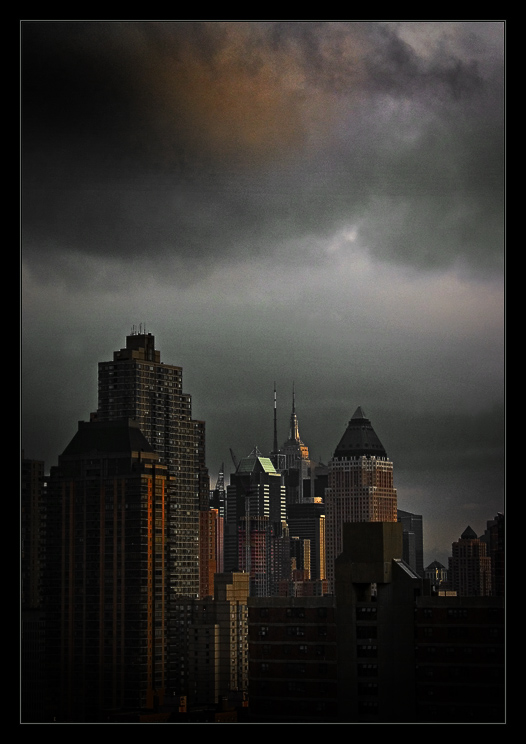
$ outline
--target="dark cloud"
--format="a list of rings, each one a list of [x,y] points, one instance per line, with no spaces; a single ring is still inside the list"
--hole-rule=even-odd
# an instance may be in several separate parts
[[[503,24],[496,22],[94,22],[22,22],[22,81],[23,427],[27,454],[54,462],[81,420],[96,407],[96,365],[122,346],[132,324],[145,321],[156,337],[164,361],[182,365],[196,416],[207,419],[207,448],[212,477],[231,447],[240,455],[270,447],[273,381],[277,380],[282,402],[281,438],[287,438],[288,392],[296,380],[302,432],[315,457],[329,458],[355,408],[363,404],[390,455],[399,463],[400,494],[408,509],[432,513],[433,524],[447,527],[448,493],[457,492],[456,505],[476,504],[479,522],[501,505],[503,364]]]
[[[369,250],[385,258],[420,265],[445,265],[461,255],[468,263],[491,265],[502,253],[502,112],[495,109],[495,96],[502,95],[491,81],[480,81],[474,61],[444,55],[423,60],[397,34],[396,25],[320,23],[233,24],[213,23],[23,23],[24,201],[26,252],[40,254],[78,252],[129,256],[174,255],[193,262],[197,249],[205,264],[236,258],[240,252],[280,252],[289,237],[329,236],[336,226],[360,221],[366,223],[363,234]],[[479,117],[482,107],[492,112],[493,120]],[[422,230],[433,239],[422,244]]]

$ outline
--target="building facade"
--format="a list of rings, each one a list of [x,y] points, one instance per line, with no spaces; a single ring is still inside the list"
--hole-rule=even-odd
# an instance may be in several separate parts
[[[113,360],[99,363],[99,383],[97,421],[110,421],[122,418],[134,419],[173,480],[173,494],[170,502],[169,525],[171,562],[176,569],[170,579],[170,592],[174,595],[199,595],[199,512],[209,509],[209,481],[205,461],[205,423],[192,418],[191,397],[183,391],[182,367],[162,363],[160,351],[156,350],[153,334],[132,332],[126,339],[126,347],[113,353]]]
[[[310,478],[311,464],[308,447],[303,441],[300,436],[298,418],[296,413],[295,396],[294,386],[293,388],[292,399],[292,406],[290,418],[289,433],[288,439],[284,442],[279,452],[282,458],[287,497],[287,505],[297,503],[302,503],[304,499],[303,487],[306,480]]]
[[[336,592],[338,635],[338,685],[340,718],[343,722],[366,723],[406,723],[416,721],[414,623],[415,599],[423,593],[423,580],[402,560],[403,544],[402,524],[394,522],[381,522],[362,523],[346,523],[343,528],[344,548],[336,560]]]
[[[505,573],[505,517],[503,513],[498,513],[492,520],[488,520],[486,529],[484,534],[480,537],[486,543],[487,549],[487,554],[491,560],[492,584],[492,595],[503,597],[505,593],[506,574]]]
[[[424,577],[429,583],[431,593],[437,594],[442,591],[443,592],[448,591],[448,571],[439,561],[435,560],[425,568]]]
[[[260,723],[328,723],[338,721],[336,612],[334,596],[316,597],[249,598],[249,646],[250,668],[249,702],[250,720]]]
[[[105,710],[151,710],[163,704],[169,688],[169,640],[167,632],[169,571],[169,538],[170,476],[135,422],[124,419],[120,421],[79,423],[79,429],[50,472],[46,494],[47,510],[45,604],[48,633],[46,644],[49,683],[55,692],[57,720],[82,722],[99,721]]]
[[[427,584],[403,559],[403,534],[402,523],[345,523],[343,549],[336,561],[335,595],[319,597],[249,598],[250,718],[253,722],[284,723],[332,722],[358,724],[459,723],[497,723],[505,721],[504,598],[440,596],[427,594]]]
[[[398,509],[397,512],[397,520],[403,524],[403,558],[416,572],[422,578],[424,578],[423,537],[423,516]]]
[[[343,550],[343,525],[348,522],[397,522],[397,494],[393,481],[393,464],[389,459],[385,450],[363,410],[359,407],[354,414],[329,463],[328,486],[325,499],[326,519],[326,567],[330,590],[334,592],[334,561]]]
[[[250,596],[267,596],[277,591],[277,582],[284,577],[283,571],[290,570],[290,551],[288,530],[286,524],[286,493],[282,475],[276,471],[270,458],[263,457],[257,446],[247,457],[240,459],[235,472],[230,475],[230,484],[227,488],[224,539],[224,571],[244,571],[250,575]]]
[[[237,573],[216,574],[213,595],[202,599],[179,598],[170,619],[171,634],[174,639],[174,654],[177,658],[177,673],[174,682],[178,696],[183,696],[189,708],[196,706],[214,706],[225,698],[237,703],[248,692],[248,616],[247,601],[249,590],[249,578],[247,574]]]
[[[448,573],[450,588],[460,596],[488,596],[492,594],[492,578],[491,559],[487,553],[487,546],[485,542],[479,539],[473,529],[468,526],[461,535],[460,539],[452,544],[452,555],[449,559],[449,569]]]
[[[308,540],[308,579],[316,581],[322,581],[326,579],[325,521],[325,506],[320,500],[314,500],[287,505],[287,521],[291,538],[296,537],[304,542]]]
[[[415,613],[416,682],[416,720],[421,723],[503,723],[505,719],[505,618],[504,601],[502,597],[486,597],[424,596],[417,599]]]

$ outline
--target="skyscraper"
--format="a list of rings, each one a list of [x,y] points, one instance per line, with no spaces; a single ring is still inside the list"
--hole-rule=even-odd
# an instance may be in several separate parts
[[[168,687],[169,641],[167,629],[170,563],[169,540],[170,476],[135,422],[123,419],[109,422],[79,422],[79,429],[50,472],[46,496],[47,510],[45,605],[49,622],[47,644],[49,683],[55,688],[58,719],[83,722],[100,720],[101,711],[112,709],[151,709],[163,702]]]
[[[485,542],[479,539],[473,529],[468,526],[461,535],[460,539],[452,544],[452,555],[449,559],[449,580],[451,587],[460,596],[488,596],[492,594],[491,571],[491,559],[487,554],[487,547]]]
[[[423,516],[398,509],[397,512],[397,520],[403,524],[403,558],[420,577],[424,579],[423,542]]]
[[[334,588],[334,561],[343,549],[342,525],[347,522],[397,522],[397,493],[393,483],[393,465],[372,426],[362,409],[358,406],[329,463],[328,487],[326,491],[326,525],[327,575],[332,592]]]
[[[300,436],[298,418],[296,413],[295,396],[295,391],[293,385],[291,416],[290,414],[289,436],[282,446],[280,453],[282,459],[284,463],[284,468],[285,482],[287,494],[287,504],[298,503],[303,502],[303,489],[304,481],[310,477],[311,464],[308,447],[302,440]]]
[[[309,541],[309,578],[315,581],[324,580],[326,576],[325,523],[325,505],[320,502],[311,501],[302,503],[290,504],[287,508],[287,521],[291,537],[295,537]]]
[[[227,488],[225,533],[224,542],[224,563],[226,571],[245,571],[251,574],[250,596],[267,596],[272,590],[273,581],[283,577],[279,575],[281,564],[279,560],[273,572],[272,559],[284,554],[276,541],[286,541],[288,551],[288,532],[284,528],[286,521],[286,510],[285,489],[282,475],[276,471],[270,458],[264,457],[256,446],[252,452],[238,463],[236,470],[230,477],[230,484]]]
[[[209,507],[209,484],[205,461],[205,423],[192,418],[191,397],[183,391],[182,368],[161,362],[160,352],[156,348],[153,334],[132,332],[126,339],[126,348],[114,352],[112,361],[99,363],[99,397],[96,418],[100,421],[112,421],[123,417],[135,420],[153,449],[157,453],[172,479],[169,520],[171,562],[174,569],[170,578],[170,590],[172,594],[199,596],[199,510],[207,511]]]

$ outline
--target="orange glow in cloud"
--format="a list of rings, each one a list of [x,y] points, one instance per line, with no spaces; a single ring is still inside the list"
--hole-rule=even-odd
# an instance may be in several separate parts
[[[178,40],[176,51],[169,45],[144,49],[143,65],[137,79],[143,115],[169,148],[171,140],[204,156],[235,158],[241,164],[245,158],[252,162],[295,154],[306,142],[307,131],[314,127],[324,133],[324,122],[332,119],[334,86],[348,94],[349,75],[343,82],[342,62],[355,83],[361,76],[361,43],[347,38],[344,43],[333,46],[328,42],[319,45],[326,68],[330,73],[331,91],[315,84],[298,46],[291,43],[285,48],[271,48],[259,24],[241,23],[209,23],[204,25],[213,42],[212,52],[207,57],[189,36]]]

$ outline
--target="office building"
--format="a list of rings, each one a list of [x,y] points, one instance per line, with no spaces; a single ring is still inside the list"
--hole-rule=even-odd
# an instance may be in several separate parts
[[[290,552],[286,522],[286,510],[285,489],[282,475],[276,471],[270,459],[263,456],[256,446],[247,457],[241,459],[230,479],[230,484],[227,488],[224,545],[224,563],[225,571],[246,571],[251,577],[250,596],[267,596],[275,590],[274,583],[282,578],[283,557],[285,553],[289,561]],[[279,543],[287,543],[285,547]]]
[[[294,503],[302,503],[304,499],[303,492],[304,481],[310,478],[310,474],[311,464],[308,447],[302,440],[299,433],[299,425],[295,402],[295,391],[293,386],[292,401],[292,408],[290,417],[289,436],[282,446],[280,452],[283,459],[284,467],[283,471],[284,475],[287,497],[287,505]]]
[[[486,529],[480,539],[486,543],[487,549],[487,554],[491,560],[492,586],[492,596],[505,596],[505,518],[503,513],[498,513],[493,520],[488,520]]]
[[[398,509],[397,512],[397,520],[403,524],[403,558],[420,577],[424,578],[423,539],[423,516]]]
[[[169,550],[170,536],[171,478],[139,428],[137,421],[123,420],[79,422],[79,429],[50,472],[46,496],[47,512],[45,606],[48,620],[47,659],[50,684],[56,692],[57,720],[84,722],[101,720],[104,710],[152,710],[164,703],[169,687],[168,589],[171,576],[177,572]]]
[[[326,490],[325,506],[326,524],[326,567],[330,590],[334,592],[334,561],[343,550],[343,525],[348,522],[397,522],[397,493],[393,483],[393,465],[372,426],[362,409],[358,406],[329,463],[328,486]]]
[[[312,500],[308,502],[289,504],[287,508],[287,522],[291,538],[296,537],[308,542],[309,553],[308,558],[308,579],[316,581],[322,581],[326,579],[325,530],[325,505],[319,501]],[[305,560],[302,565],[297,568],[304,568]]]
[[[210,508],[217,509],[220,517],[224,519],[225,513],[226,490],[224,480],[224,463],[222,463],[220,472],[219,472],[215,488],[210,491],[210,503],[209,501]]]
[[[155,349],[155,337],[149,333],[133,332],[126,339],[126,348],[114,352],[112,361],[99,362],[99,384],[97,421],[110,421],[122,418],[134,419],[173,480],[173,492],[170,503],[170,539],[169,548],[173,565],[179,569],[171,576],[170,591],[174,596],[181,594],[199,596],[199,512],[209,509],[209,481],[205,463],[205,422],[192,419],[191,397],[183,391],[182,367],[162,363],[160,352]]]
[[[429,583],[430,590],[432,594],[439,594],[437,593],[448,591],[448,571],[439,561],[435,560],[425,568],[424,577]]]
[[[487,554],[487,546],[485,542],[479,539],[473,529],[468,526],[457,541],[452,544],[452,555],[449,559],[449,569],[448,573],[450,588],[460,596],[488,596],[492,594],[491,558]]]

